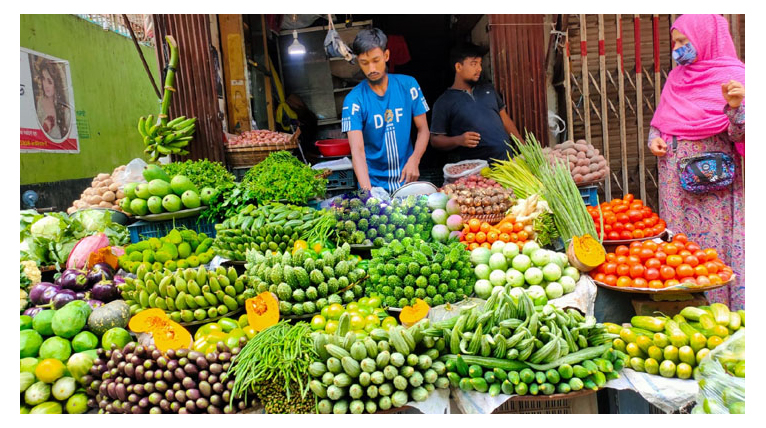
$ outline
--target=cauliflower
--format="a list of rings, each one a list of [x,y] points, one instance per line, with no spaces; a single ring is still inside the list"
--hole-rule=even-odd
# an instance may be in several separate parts
[[[21,278],[20,283],[23,289],[41,282],[41,273],[37,266],[37,264],[33,261],[21,261]]]
[[[28,299],[28,295],[24,290],[20,290],[20,311],[24,311],[27,307],[29,303]]]

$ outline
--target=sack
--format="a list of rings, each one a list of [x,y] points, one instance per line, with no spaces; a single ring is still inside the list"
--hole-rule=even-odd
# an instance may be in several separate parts
[[[696,194],[701,194],[721,190],[730,186],[733,182],[735,174],[735,165],[733,159],[728,154],[721,152],[706,152],[699,155],[683,158],[678,162],[679,179],[682,187],[685,191]]]
[[[328,58],[342,58],[353,64],[355,60],[355,55],[352,53],[350,48],[345,44],[336,30],[331,16],[328,16],[329,25],[329,29],[324,41],[325,52]]]

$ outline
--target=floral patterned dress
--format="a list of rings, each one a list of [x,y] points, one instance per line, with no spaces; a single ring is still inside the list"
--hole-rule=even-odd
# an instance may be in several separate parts
[[[730,285],[705,293],[709,301],[727,304],[734,310],[745,309],[745,207],[743,157],[737,152],[733,143],[743,141],[745,134],[745,105],[733,110],[727,105],[724,110],[730,122],[728,131],[700,141],[666,141],[668,148],[666,155],[658,157],[660,217],[665,220],[670,230],[675,233],[682,232],[703,248],[715,248],[722,261],[732,268],[736,275],[735,282]],[[735,160],[736,176],[733,184],[730,188],[704,194],[695,194],[684,191],[679,182],[677,164],[681,158],[700,154],[707,151],[720,151],[729,155]],[[660,135],[660,131],[652,126],[649,136],[649,142]]]

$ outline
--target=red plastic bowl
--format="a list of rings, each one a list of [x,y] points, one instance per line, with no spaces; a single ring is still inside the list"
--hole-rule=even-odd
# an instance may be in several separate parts
[[[350,145],[348,139],[328,139],[326,140],[320,140],[315,143],[320,152],[324,156],[343,156],[350,155]]]

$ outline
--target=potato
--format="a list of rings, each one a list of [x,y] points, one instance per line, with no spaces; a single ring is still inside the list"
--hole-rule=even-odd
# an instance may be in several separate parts
[[[588,146],[587,144],[577,143],[575,144],[574,145],[574,149],[575,149],[579,152],[585,152],[588,150]]]
[[[571,155],[571,154],[567,156],[568,161],[571,163],[576,163],[578,159],[576,155]]]
[[[583,151],[581,151],[577,153],[576,157],[580,159],[586,159],[587,157],[585,152]]]
[[[103,201],[105,201],[111,203],[115,200],[116,196],[114,192],[107,190],[102,196]]]
[[[115,193],[117,199],[120,200],[124,198],[125,196],[123,191],[121,190],[117,190]]]
[[[600,151],[598,149],[594,148],[593,147],[594,154],[595,156],[599,156],[600,155]]]
[[[119,184],[115,182],[111,182],[113,183],[109,185],[108,189],[113,192],[117,192],[119,189]]]
[[[110,175],[106,173],[101,173],[96,176],[96,178],[97,180],[102,181],[108,178],[110,178]]]
[[[563,149],[562,154],[569,155],[575,155],[576,157],[577,151],[577,150],[573,148],[568,148],[564,150]]]
[[[96,189],[96,193],[95,194],[103,197],[104,194],[109,190],[107,186],[101,186]]]
[[[555,148],[563,151],[564,150],[575,147],[574,146],[574,143],[570,140],[571,141],[566,141],[562,143],[555,146]]]
[[[593,163],[589,165],[589,170],[591,173],[600,171],[601,169],[600,165],[597,163]]]
[[[66,212],[70,215],[76,211],[76,209],[73,205],[73,207],[68,208]]]
[[[580,158],[577,162],[577,165],[581,167],[585,167],[589,166],[591,162],[589,159],[585,158],[581,159]]]
[[[586,182],[590,182],[595,180],[594,175],[595,174],[590,173],[583,176],[583,181]]]
[[[111,178],[106,178],[108,179],[103,180],[101,184],[103,186],[108,188],[113,182]]]
[[[580,174],[576,174],[573,176],[573,180],[576,182],[574,183],[582,183],[584,180],[582,175]]]
[[[597,163],[599,165],[598,169],[601,170],[606,168],[607,164],[607,163],[605,159],[603,159]]]
[[[103,200],[101,196],[99,195],[93,195],[95,196],[91,196],[87,201],[89,204],[94,205],[98,205]]]
[[[99,207],[106,208],[112,208],[112,204],[113,205],[111,202],[103,201],[99,203]]]
[[[586,156],[589,158],[593,158],[595,155],[595,150],[591,148],[589,148],[586,152]]]

